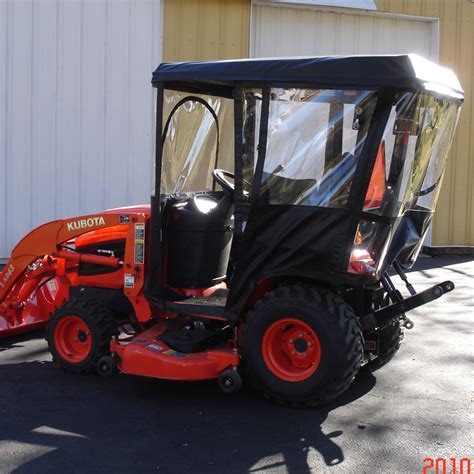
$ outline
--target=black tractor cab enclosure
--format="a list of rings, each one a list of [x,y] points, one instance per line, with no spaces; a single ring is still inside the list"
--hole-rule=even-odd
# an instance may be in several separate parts
[[[225,304],[228,315],[242,312],[260,280],[303,279],[335,288],[359,288],[380,283],[393,262],[406,269],[415,261],[434,214],[446,160],[463,99],[461,87],[454,73],[415,55],[377,56],[286,58],[160,64],[151,83],[158,89],[157,118],[156,183],[157,196],[152,199],[153,225],[152,263],[148,283],[150,299],[163,300],[163,286],[202,288],[224,280],[229,292]],[[162,196],[170,196],[161,214]]]
[[[215,362],[221,389],[227,393],[238,390],[242,383],[237,364],[245,363],[247,379],[270,399],[295,406],[311,406],[330,401],[346,390],[363,365],[374,371],[388,363],[398,353],[404,330],[414,327],[406,313],[454,289],[449,280],[417,293],[404,273],[416,260],[433,217],[449,150],[463,100],[462,88],[453,72],[415,55],[282,58],[161,64],[153,74],[152,84],[157,88],[155,194],[152,198],[146,297],[156,313],[167,318],[167,328],[157,340],[171,348],[166,363],[178,367],[191,357],[198,365]],[[404,297],[390,278],[392,268],[399,274],[411,296]],[[231,354],[235,361],[230,366],[222,354]]]

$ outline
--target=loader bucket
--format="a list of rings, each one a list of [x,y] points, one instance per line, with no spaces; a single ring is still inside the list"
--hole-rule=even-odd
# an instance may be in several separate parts
[[[46,278],[41,280],[34,285],[36,287],[28,298],[17,303],[10,303],[7,305],[0,305],[0,338],[7,337],[21,333],[33,331],[45,327],[50,313],[54,311],[54,301],[59,285],[56,278],[50,279]]]

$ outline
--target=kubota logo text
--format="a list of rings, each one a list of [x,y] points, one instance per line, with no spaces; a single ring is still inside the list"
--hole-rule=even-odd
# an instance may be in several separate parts
[[[4,288],[6,284],[9,279],[13,273],[14,271],[14,267],[11,263],[7,271],[2,280],[1,282],[0,280],[0,285]]]
[[[105,225],[105,221],[103,217],[95,217],[91,218],[83,219],[67,223],[67,230],[70,231],[78,230],[90,227]]]

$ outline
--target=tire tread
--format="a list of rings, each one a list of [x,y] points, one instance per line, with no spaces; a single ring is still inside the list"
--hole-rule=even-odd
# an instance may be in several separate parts
[[[109,353],[109,346],[111,337],[117,333],[117,326],[112,312],[101,304],[93,300],[85,299],[78,299],[76,300],[68,300],[60,306],[49,320],[46,331],[48,347],[54,362],[69,372],[78,373],[94,372],[98,361],[101,357]],[[94,353],[93,357],[84,364],[75,365],[62,360],[57,353],[54,346],[54,327],[57,322],[62,316],[69,314],[78,314],[83,315],[87,319],[91,318],[95,323],[98,329],[97,339],[98,344]]]
[[[281,286],[266,294],[254,307],[248,314],[243,329],[243,340],[245,345],[246,336],[252,329],[252,322],[258,318],[258,313],[266,306],[275,302],[286,302],[294,304],[296,300],[307,307],[312,307],[322,304],[335,319],[335,323],[350,350],[347,351],[347,355],[341,375],[335,378],[317,394],[301,400],[290,400],[271,392],[264,387],[247,366],[246,371],[253,385],[262,392],[266,398],[278,404],[296,407],[312,407],[326,403],[336,398],[346,390],[360,370],[362,359],[362,331],[360,323],[353,311],[344,301],[341,297],[326,289],[307,285],[294,284],[290,286]]]

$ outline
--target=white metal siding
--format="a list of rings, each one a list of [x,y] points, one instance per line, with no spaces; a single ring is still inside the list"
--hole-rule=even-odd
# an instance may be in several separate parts
[[[383,54],[416,53],[436,61],[438,60],[438,39],[436,34],[437,22],[419,18],[407,17],[393,17],[376,14],[358,14],[347,11],[332,11],[310,7],[292,7],[270,6],[255,4],[252,8],[252,18],[250,54],[255,57],[354,54]]]
[[[162,48],[161,0],[0,0],[0,258],[7,257],[19,238],[39,224],[58,218],[83,214],[117,206],[148,202],[153,183],[154,115],[154,94],[150,83],[152,70],[160,63]]]

